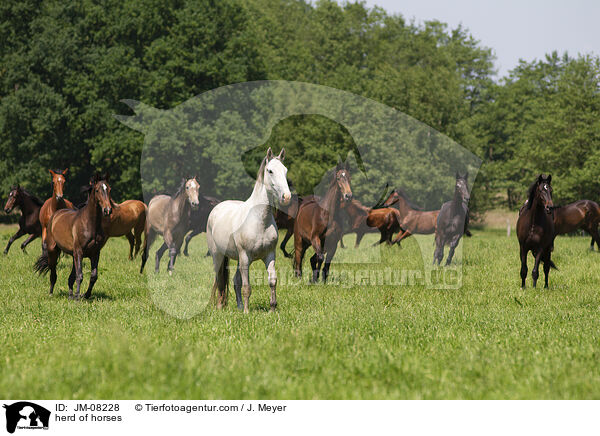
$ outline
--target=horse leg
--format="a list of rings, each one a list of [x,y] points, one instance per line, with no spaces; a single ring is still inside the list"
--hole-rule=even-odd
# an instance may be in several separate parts
[[[100,254],[100,252],[99,252],[91,258],[91,274],[88,288],[84,296],[84,298],[89,299],[91,295],[92,289],[93,288],[98,276],[98,266]]]
[[[295,277],[302,278],[302,263],[307,249],[310,244],[309,244],[302,240],[300,248],[295,247],[295,258],[294,262],[295,268]]]
[[[160,261],[165,251],[166,251],[168,247],[165,241],[162,245],[157,251],[155,257],[155,273],[159,273],[159,269]]]
[[[25,254],[26,252],[25,247],[32,241],[38,237],[40,235],[35,234],[31,234],[21,245],[21,247],[20,247]]]
[[[270,303],[270,311],[275,311],[277,305],[276,294],[277,276],[275,268],[275,252],[273,251],[268,254],[264,261],[268,273],[268,277],[269,285],[271,290]]]
[[[460,234],[454,237],[450,243],[450,247],[446,263],[446,266],[450,266],[455,250],[459,243],[462,235]]]
[[[225,256],[217,252],[213,256],[213,267],[215,274],[215,280],[213,286],[211,299],[216,303],[216,308],[219,309],[223,308],[224,302],[225,292],[227,283],[225,281],[225,274],[224,268],[227,268]]]
[[[185,238],[185,246],[183,252],[184,256],[188,257],[189,255],[188,251],[188,247],[190,240],[198,234],[201,232],[194,230],[192,230],[192,232],[188,234]]]
[[[539,266],[544,250],[540,249],[535,255],[535,261],[534,266],[532,270],[533,288],[535,288],[539,275]]]
[[[249,300],[251,293],[251,289],[249,281],[249,260],[244,252],[239,252],[239,258],[238,267],[240,271],[242,282],[242,293],[243,299],[244,313],[249,313]]]
[[[356,235],[355,248],[359,248],[360,243],[362,239],[363,238],[365,233],[361,231],[357,232]]]
[[[60,254],[60,250],[56,246],[55,250],[49,251],[47,252],[49,268],[50,268],[50,286],[49,295],[53,295],[53,291],[57,278],[56,267],[58,259]]]
[[[69,297],[70,298],[74,297],[73,296],[73,286],[75,282],[76,276],[76,267],[74,258],[73,257],[72,269],[68,279]]]
[[[73,253],[74,263],[76,270],[76,291],[74,295],[69,297],[72,299],[79,300],[80,296],[80,291],[81,283],[83,279],[82,264],[82,253],[78,250],[74,250]]]
[[[598,224],[596,223],[592,223],[588,230],[592,238],[590,248],[593,252],[594,248],[594,243],[596,243],[599,251],[600,249],[600,236],[598,232]]]
[[[544,265],[543,264],[545,279],[545,283],[544,288],[548,288],[549,286],[549,274],[551,266],[551,253],[549,250],[548,252],[544,254],[543,259],[542,257],[543,261]]]
[[[319,277],[319,270],[317,269],[318,263],[317,256],[316,252],[310,259],[311,269],[313,274],[311,279],[311,283],[316,283]]]
[[[435,239],[436,247],[434,252],[433,265],[438,265],[440,264],[443,257],[444,245],[444,241],[442,237],[439,233],[436,232]]]
[[[13,242],[17,239],[24,235],[26,233],[20,227],[19,229],[9,240],[4,252],[5,255],[8,254],[9,249]]]
[[[346,249],[346,245],[345,247],[343,240],[343,235],[340,239],[340,248],[345,249]]]
[[[144,269],[145,264],[148,258],[149,250],[150,247],[154,240],[156,236],[156,232],[150,227],[151,228],[147,228],[147,231],[144,243],[144,245],[142,253],[142,260],[140,270],[140,274],[142,274]]]
[[[242,280],[240,271],[239,266],[239,262],[233,280],[235,293],[236,295],[236,299],[238,310],[243,310],[242,299],[241,290],[242,284]]]
[[[528,271],[527,264],[527,251],[524,247],[520,246],[521,269],[520,273],[521,279],[521,288],[525,288],[526,279]]]
[[[331,244],[331,247],[327,246],[326,249],[327,256],[325,262],[322,272],[322,279],[324,283],[327,281],[329,269],[330,269],[330,264],[336,252],[337,246],[337,244]]]
[[[286,245],[292,235],[292,233],[288,228],[286,232],[286,233],[280,245],[280,248],[286,258],[290,258],[293,256],[285,250],[286,246]]]
[[[126,235],[125,235],[129,243],[130,248],[129,253],[129,257],[128,257],[130,261],[133,260],[133,253],[135,241],[133,234],[130,230]]]
[[[135,258],[138,254],[141,246],[142,240],[142,233],[144,233],[145,225],[145,221],[142,221],[137,224],[133,231],[135,240],[135,245],[133,257]]]
[[[374,247],[379,245],[386,241],[386,236],[385,231],[380,229],[380,239],[379,241],[374,243],[372,246],[374,246]]]

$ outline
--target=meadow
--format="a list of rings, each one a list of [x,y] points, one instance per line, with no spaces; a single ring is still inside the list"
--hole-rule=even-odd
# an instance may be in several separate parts
[[[71,263],[70,257],[61,257],[55,296],[48,296],[49,278],[33,275],[32,266],[40,251],[39,239],[30,245],[25,255],[15,243],[8,256],[0,256],[0,390],[5,398],[64,399],[152,398],[175,399],[579,399],[600,398],[600,337],[598,323],[600,315],[600,253],[590,251],[588,237],[558,237],[553,258],[560,271],[551,271],[550,289],[536,288],[520,289],[517,236],[507,237],[505,230],[485,228],[472,231],[475,236],[463,240],[463,287],[453,290],[429,289],[417,282],[403,286],[344,284],[342,273],[365,267],[353,262],[358,255],[382,254],[378,268],[417,270],[424,269],[418,245],[411,237],[399,247],[370,247],[376,235],[365,237],[360,249],[339,249],[336,256],[342,263],[332,265],[332,283],[312,285],[289,278],[292,263],[278,252],[277,267],[281,279],[276,313],[268,312],[269,289],[265,283],[254,286],[248,316],[237,311],[232,289],[228,308],[222,311],[193,306],[206,296],[201,292],[212,283],[211,261],[206,254],[205,235],[197,236],[190,245],[190,258],[179,256],[173,278],[166,275],[166,255],[158,277],[153,273],[155,243],[144,275],[139,274],[139,260],[127,261],[128,244],[124,238],[110,239],[101,255],[98,279],[90,301],[68,301],[66,283]],[[0,245],[4,247],[15,226],[1,226]],[[89,260],[85,260],[83,288],[88,286]],[[345,235],[346,245],[353,247],[354,235]],[[252,269],[258,274],[265,267],[257,262]]]

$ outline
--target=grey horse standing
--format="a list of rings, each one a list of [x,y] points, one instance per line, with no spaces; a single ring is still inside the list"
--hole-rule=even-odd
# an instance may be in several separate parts
[[[437,227],[435,233],[435,238],[436,248],[434,254],[433,264],[440,264],[443,258],[445,245],[449,245],[450,249],[447,257],[446,266],[450,265],[456,248],[461,238],[466,231],[468,223],[468,214],[469,216],[468,203],[470,198],[467,181],[468,181],[468,172],[462,177],[457,171],[456,176],[456,181],[453,199],[443,204],[440,210],[437,220]]]
[[[183,178],[179,188],[173,197],[166,195],[158,195],[152,198],[148,206],[148,214],[146,222],[146,229],[147,235],[142,257],[140,273],[142,273],[147,259],[149,249],[157,234],[163,234],[164,244],[156,251],[155,272],[159,271],[160,259],[168,248],[170,260],[168,267],[169,275],[173,272],[175,261],[189,227],[189,219],[191,208],[198,208],[199,202],[198,196],[200,185],[195,177],[187,180]]]

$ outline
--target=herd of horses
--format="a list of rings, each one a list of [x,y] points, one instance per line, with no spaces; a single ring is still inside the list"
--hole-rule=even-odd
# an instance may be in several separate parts
[[[331,262],[339,245],[343,248],[343,234],[356,232],[355,248],[359,246],[365,233],[380,232],[380,238],[375,244],[397,244],[413,234],[435,234],[434,264],[440,264],[444,256],[444,246],[450,246],[445,265],[452,263],[454,252],[463,235],[469,236],[469,201],[468,174],[456,174],[454,196],[438,210],[423,211],[412,203],[402,190],[394,189],[372,207],[365,206],[353,197],[350,171],[346,164],[339,163],[333,172],[325,195],[301,197],[291,192],[284,163],[285,150],[275,157],[270,147],[260,165],[252,194],[246,201],[231,200],[223,201],[202,195],[197,177],[183,179],[174,195],[156,195],[146,204],[135,199],[118,204],[112,200],[108,175],[96,174],[82,190],[87,196],[87,201],[77,206],[64,198],[63,191],[68,170],[49,171],[52,177],[52,195],[44,203],[19,185],[11,187],[4,210],[8,214],[17,206],[22,212],[17,233],[11,237],[4,251],[7,255],[12,242],[25,235],[30,235],[21,245],[22,251],[32,240],[42,236],[42,253],[33,267],[39,273],[50,272],[50,295],[57,280],[56,268],[61,252],[72,256],[72,268],[68,280],[69,298],[79,299],[82,279],[82,258],[91,260],[91,278],[84,298],[89,298],[97,278],[100,253],[109,237],[125,236],[129,242],[129,260],[142,251],[140,273],[144,270],[150,246],[160,233],[164,241],[155,254],[155,272],[159,271],[160,262],[165,250],[169,252],[168,273],[172,274],[178,253],[185,241],[184,255],[188,255],[188,244],[195,235],[206,232],[208,252],[212,257],[215,277],[211,298],[219,309],[227,304],[230,258],[238,262],[233,280],[238,309],[248,312],[251,291],[249,273],[250,264],[261,259],[266,267],[271,292],[270,305],[272,311],[277,307],[275,257],[279,230],[287,230],[280,247],[285,257],[292,258],[296,277],[302,277],[302,265],[306,251],[310,246],[314,251],[310,263],[312,271],[311,282],[327,281]],[[561,207],[553,205],[551,177],[540,175],[529,189],[527,200],[519,212],[517,234],[520,246],[522,287],[527,277],[527,257],[530,250],[535,259],[532,275],[534,288],[539,276],[539,265],[543,262],[546,288],[550,268],[555,267],[551,259],[556,235],[584,229],[592,236],[591,249],[596,242],[600,251],[600,206],[591,200],[583,200]],[[294,254],[286,252],[286,244],[294,236]]]

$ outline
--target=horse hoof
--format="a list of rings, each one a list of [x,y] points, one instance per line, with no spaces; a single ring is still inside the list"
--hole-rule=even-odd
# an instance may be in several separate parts
[[[168,272],[169,276],[172,276],[173,272],[174,271],[170,270]]]

